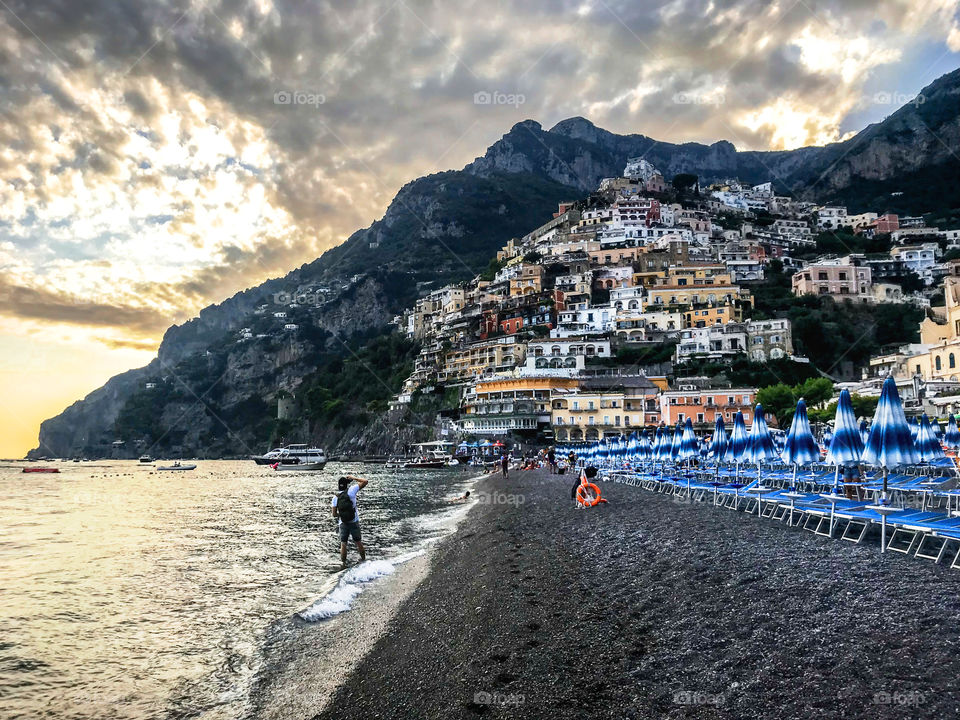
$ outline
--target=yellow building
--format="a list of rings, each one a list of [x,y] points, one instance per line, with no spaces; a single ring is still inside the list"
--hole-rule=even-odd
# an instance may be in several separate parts
[[[701,328],[716,325],[722,325],[733,321],[737,315],[736,308],[730,305],[726,305],[712,306],[689,310],[683,313],[684,323],[684,328]]]
[[[644,376],[613,376],[609,377],[582,378],[576,390],[561,390],[554,394],[552,401],[552,424],[556,442],[575,442],[595,440],[605,437],[628,433],[659,422],[660,412],[658,397],[662,387],[666,387],[666,378],[648,378]]]
[[[517,296],[542,292],[542,279],[544,271],[544,266],[532,264],[524,264],[521,268],[520,274],[509,281],[509,292],[510,296]]]
[[[937,319],[925,318],[920,325],[921,344],[929,346],[925,352],[910,355],[898,360],[890,369],[895,376],[901,378],[908,378],[918,374],[925,380],[960,380],[960,278],[947,276],[944,280],[945,308],[937,308]]]

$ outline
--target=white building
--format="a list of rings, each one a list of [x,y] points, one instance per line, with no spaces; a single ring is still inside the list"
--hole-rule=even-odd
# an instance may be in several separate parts
[[[847,208],[843,206],[825,206],[818,209],[817,226],[819,230],[836,230],[848,223],[847,216]]]

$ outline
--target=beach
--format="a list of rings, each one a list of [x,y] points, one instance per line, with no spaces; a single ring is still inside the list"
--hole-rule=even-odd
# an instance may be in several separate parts
[[[540,471],[512,472],[508,479],[490,475],[476,486],[477,502],[454,534],[438,542],[418,584],[382,625],[382,634],[335,691],[317,718],[438,718],[467,717],[582,718],[951,717],[960,714],[960,695],[952,685],[960,670],[960,572],[897,554],[881,555],[875,543],[859,545],[825,538],[773,521],[608,482],[599,484],[610,503],[579,512],[570,500],[571,478]]]

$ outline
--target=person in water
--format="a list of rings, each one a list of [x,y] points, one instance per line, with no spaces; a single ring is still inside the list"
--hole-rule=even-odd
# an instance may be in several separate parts
[[[448,500],[448,502],[452,503],[463,502],[468,500],[470,496],[470,491],[466,491],[464,495]]]
[[[368,480],[353,476],[341,476],[338,481],[338,494],[333,497],[331,506],[333,517],[338,519],[338,527],[340,542],[340,554],[342,567],[346,567],[348,538],[352,538],[358,550],[361,562],[365,560],[365,549],[361,539],[361,532],[357,501],[358,492],[368,484]],[[351,481],[355,481],[356,484],[350,485]]]

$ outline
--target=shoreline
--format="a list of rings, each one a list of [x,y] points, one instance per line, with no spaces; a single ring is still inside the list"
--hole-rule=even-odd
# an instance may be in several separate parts
[[[400,608],[428,575],[438,547],[455,534],[474,510],[477,503],[473,501],[454,522],[450,533],[427,544],[420,553],[397,565],[393,572],[364,584],[364,589],[355,598],[349,609],[329,619],[310,621],[302,619],[299,611],[290,618],[285,636],[286,645],[272,667],[262,673],[254,687],[254,701],[244,717],[268,720],[291,720],[313,717],[324,710],[339,688],[388,630],[390,623]],[[478,475],[467,479],[471,496],[486,475]]]
[[[493,474],[478,482],[478,501],[456,531],[438,544],[427,573],[386,623],[386,631],[357,663],[315,718],[439,718],[456,717],[611,718],[716,717],[720,718],[895,717],[945,717],[957,714],[960,696],[952,687],[960,666],[960,574],[941,567],[826,538],[772,521],[608,482],[599,484],[610,504],[576,512],[569,497],[573,478],[539,471],[512,471],[509,480]]]

